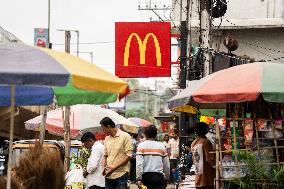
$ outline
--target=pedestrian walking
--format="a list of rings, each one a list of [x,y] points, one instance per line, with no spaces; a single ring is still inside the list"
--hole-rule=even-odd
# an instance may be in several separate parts
[[[91,149],[91,154],[89,158],[88,159],[87,165],[87,169],[84,173],[84,178],[85,176],[87,180],[87,184],[86,184],[89,189],[104,189],[105,187],[105,177],[102,175],[103,171],[102,165],[104,154],[104,146],[100,141],[96,141],[94,134],[90,132],[85,132],[81,138],[81,141],[84,147],[88,149]]]
[[[188,143],[186,146],[187,153],[186,158],[186,167],[189,172],[190,172],[193,162],[192,158],[191,143]]]
[[[169,139],[169,135],[167,134],[165,134],[163,138],[163,143],[167,151],[168,155],[170,155],[170,148]]]
[[[175,131],[173,135],[172,134],[172,138],[169,140],[170,154],[170,163],[171,175],[171,179],[172,183],[174,181],[173,178],[174,178],[173,175],[176,171],[176,169],[178,164],[179,154],[179,140],[177,132]]]
[[[144,132],[147,140],[139,144],[137,148],[136,159],[136,178],[139,185],[143,184],[149,189],[166,189],[166,182],[169,178],[170,174],[170,169],[169,158],[164,144],[155,140],[157,136],[157,129],[155,125],[151,125],[144,129],[146,130]]]
[[[214,168],[215,162],[215,158],[214,154],[209,152],[213,152],[213,147],[211,143],[206,137],[209,128],[207,123],[202,122],[198,122],[195,127],[195,131],[197,135],[197,138],[193,141],[191,146],[193,157],[193,161],[196,167],[196,173],[195,184],[197,189],[214,189],[214,177],[215,173]]]
[[[103,130],[106,135],[105,142],[105,148],[103,166],[104,168],[103,173],[106,177],[105,181],[106,185],[106,189],[127,189],[128,176],[130,169],[130,164],[129,160],[130,160],[132,156],[132,152],[133,148],[131,138],[129,134],[115,127],[115,123],[108,117],[104,117],[100,123]]]
[[[133,148],[133,153],[132,157],[130,161],[130,175],[129,175],[131,183],[135,183],[136,181],[136,154],[138,142],[138,134],[133,134],[132,142]]]

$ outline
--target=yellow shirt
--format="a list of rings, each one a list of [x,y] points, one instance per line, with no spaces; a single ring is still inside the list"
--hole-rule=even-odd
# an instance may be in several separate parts
[[[109,136],[108,135],[105,139],[105,156],[107,156],[107,166],[110,165],[114,165],[126,156],[126,155],[132,157],[132,152],[133,148],[131,138],[129,134],[118,129],[117,133],[116,133],[115,137]],[[120,177],[129,172],[130,168],[130,162],[128,162],[116,170],[108,177],[106,178],[111,179],[115,179]]]

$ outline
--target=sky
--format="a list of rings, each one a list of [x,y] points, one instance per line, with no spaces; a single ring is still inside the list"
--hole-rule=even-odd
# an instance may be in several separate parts
[[[53,44],[53,49],[61,51],[64,51],[64,32],[57,30],[64,29],[79,30],[80,35],[79,39],[80,41],[79,52],[81,50],[80,57],[91,62],[91,57],[89,52],[93,52],[93,63],[114,74],[115,66],[115,40],[114,36],[115,28],[115,22],[134,22],[149,21],[151,16],[153,20],[158,18],[148,11],[138,11],[138,4],[145,6],[145,0],[50,0],[51,5],[50,14],[50,40]],[[1,0],[0,25],[6,30],[16,35],[22,41],[27,44],[33,45],[34,41],[34,28],[48,27],[48,0]],[[75,32],[71,32],[71,53],[75,55],[76,53],[76,43],[77,37]],[[147,79],[147,82],[152,86],[154,79]],[[172,78],[161,79],[172,83]],[[80,44],[82,43],[94,43],[92,44]],[[164,0],[158,0],[158,2],[162,2]],[[170,2],[170,0],[165,0],[165,2]],[[145,83],[145,80],[140,80],[144,83]]]

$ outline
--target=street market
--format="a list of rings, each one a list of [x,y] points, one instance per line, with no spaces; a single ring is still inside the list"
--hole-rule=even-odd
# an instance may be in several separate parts
[[[0,189],[206,189],[284,189],[284,45],[283,25],[284,0],[233,0],[152,0],[96,1],[60,0],[24,1],[10,0],[1,2],[0,43]]]

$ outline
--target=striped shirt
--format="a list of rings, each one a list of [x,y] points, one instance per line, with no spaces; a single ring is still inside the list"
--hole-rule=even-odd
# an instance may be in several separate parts
[[[138,145],[137,149],[136,160],[136,174],[137,180],[141,180],[142,178],[143,173],[152,172],[160,173],[164,175],[166,180],[167,178],[168,180],[170,173],[170,165],[165,146],[160,142],[148,140],[146,140]]]

